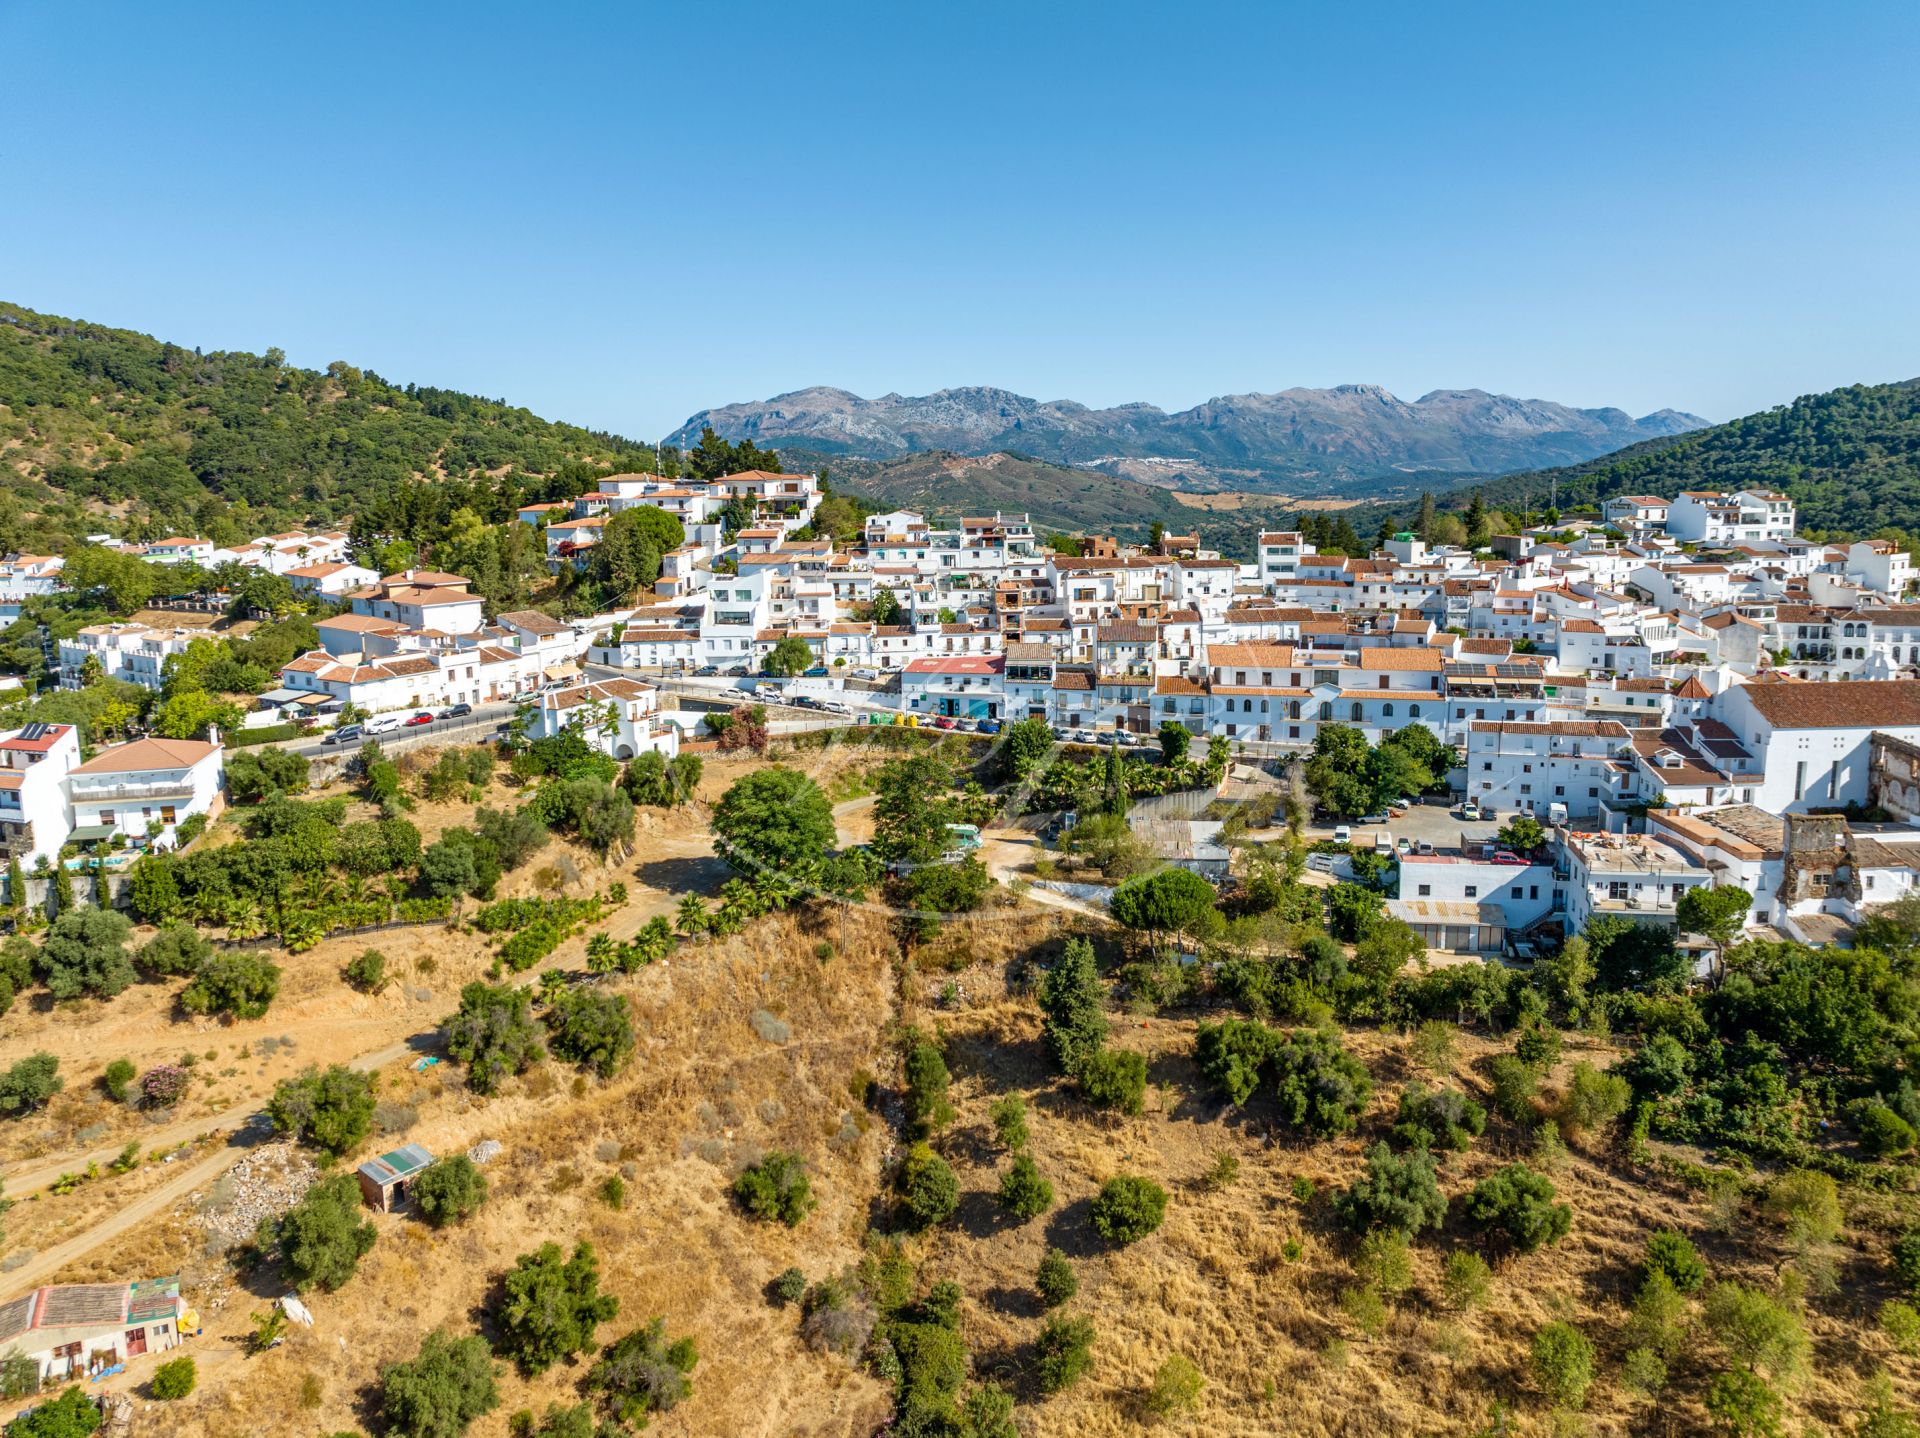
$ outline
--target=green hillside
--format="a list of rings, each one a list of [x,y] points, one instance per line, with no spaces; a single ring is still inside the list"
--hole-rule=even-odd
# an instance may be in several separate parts
[[[1842,388],[1679,437],[1651,441],[1578,465],[1501,477],[1476,487],[1485,503],[1517,512],[1524,504],[1542,510],[1555,490],[1560,508],[1597,503],[1620,494],[1645,493],[1669,497],[1682,490],[1766,487],[1782,490],[1798,502],[1801,529],[1817,535],[1871,535],[1883,529],[1920,529],[1920,379],[1900,383]],[[1454,498],[1455,507],[1464,508],[1470,495],[1463,489]]]
[[[0,547],[45,550],[100,527],[140,532],[196,531],[221,543],[305,524],[339,521],[413,478],[492,481],[510,475],[545,476],[578,462],[652,469],[653,449],[633,441],[539,418],[522,408],[449,390],[396,385],[341,361],[322,372],[290,366],[279,351],[202,353],[144,335],[0,305]]]

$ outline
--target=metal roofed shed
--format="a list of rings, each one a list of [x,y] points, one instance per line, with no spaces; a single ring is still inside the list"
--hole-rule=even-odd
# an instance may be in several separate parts
[[[408,1207],[410,1182],[433,1161],[433,1156],[419,1144],[408,1144],[363,1163],[356,1172],[364,1199],[369,1207],[382,1212],[398,1212]]]

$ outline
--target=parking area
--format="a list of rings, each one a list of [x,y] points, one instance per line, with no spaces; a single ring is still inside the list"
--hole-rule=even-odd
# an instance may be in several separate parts
[[[1466,822],[1457,817],[1457,811],[1437,804],[1412,806],[1403,813],[1395,815],[1386,826],[1350,825],[1353,842],[1369,847],[1384,828],[1394,842],[1404,837],[1417,844],[1423,841],[1432,844],[1436,852],[1458,852],[1463,841],[1476,843],[1491,840],[1500,827],[1500,822]],[[1334,824],[1309,824],[1307,835],[1309,840],[1333,838]]]

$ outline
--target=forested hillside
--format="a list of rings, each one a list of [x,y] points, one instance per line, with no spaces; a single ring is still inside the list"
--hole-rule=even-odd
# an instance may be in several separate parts
[[[1870,535],[1887,528],[1912,529],[1920,519],[1920,379],[1891,384],[1846,387],[1680,437],[1649,442],[1579,465],[1503,477],[1477,489],[1486,504],[1517,511],[1525,504],[1540,510],[1554,491],[1561,509],[1634,492],[1669,497],[1684,489],[1778,488],[1797,500],[1801,529],[1821,535]]]
[[[393,385],[372,373],[338,361],[322,372],[290,366],[280,351],[202,353],[132,332],[0,305],[0,548],[46,550],[115,519],[131,535],[191,531],[224,543],[305,524],[341,521],[410,479],[425,477],[486,481],[519,476],[551,476],[578,462],[636,470],[655,466],[652,446],[539,418],[525,409],[449,390]]]

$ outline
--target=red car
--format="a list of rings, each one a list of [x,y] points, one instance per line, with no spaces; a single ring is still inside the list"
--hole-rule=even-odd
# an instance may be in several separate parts
[[[943,730],[953,730],[957,725],[953,718],[945,716],[940,716],[933,719],[934,727]]]
[[[1530,861],[1510,851],[1506,850],[1498,850],[1491,855],[1489,862],[1499,865],[1509,865],[1524,866]]]
[[[435,720],[433,714],[428,711],[419,711],[405,721],[405,727],[417,726],[431,723]]]

